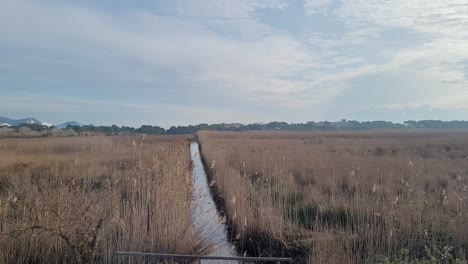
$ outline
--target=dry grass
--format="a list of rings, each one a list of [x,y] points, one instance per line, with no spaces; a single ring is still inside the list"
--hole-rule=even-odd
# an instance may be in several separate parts
[[[72,130],[58,129],[59,128],[50,129],[39,131],[35,131],[27,127],[22,127],[18,129],[13,128],[9,127],[0,127],[0,139],[7,138],[23,138],[46,137],[61,137],[76,136],[79,134]],[[96,134],[98,133],[92,133],[80,133],[80,135],[87,136]]]
[[[199,132],[198,137],[202,147],[202,154],[212,177],[212,183],[216,188],[237,241],[238,250],[255,255],[293,255],[298,262],[325,263],[374,263],[386,256],[390,262],[403,250],[409,251],[407,258],[420,259],[428,254],[426,247],[451,245],[450,254],[464,261],[468,247],[468,133],[448,131],[402,131],[384,132],[252,132],[241,133],[225,132]]]
[[[191,163],[188,138],[164,136],[149,136],[143,140],[138,137],[124,136],[120,137],[89,137],[22,139],[0,139],[0,263],[117,263],[118,259],[112,259],[112,255],[116,250],[193,254],[205,254],[211,247],[197,230],[192,229],[191,201],[192,195]],[[141,264],[142,259],[134,260]]]

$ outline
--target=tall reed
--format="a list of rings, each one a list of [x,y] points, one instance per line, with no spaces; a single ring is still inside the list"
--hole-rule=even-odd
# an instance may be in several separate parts
[[[233,227],[239,251],[257,255],[285,255],[294,257],[298,263],[375,263],[381,261],[396,261],[400,258],[421,260],[432,257],[443,258],[445,253],[463,263],[468,250],[468,202],[468,133],[461,131],[392,131],[362,132],[199,132],[198,137],[202,147],[202,154],[223,200],[228,221]]]
[[[18,139],[0,139],[0,263],[141,263],[150,260],[113,258],[114,251],[134,251],[189,254],[204,254],[210,251],[212,245],[202,236],[200,231],[192,228],[191,194],[192,184],[189,146],[190,142],[187,138],[158,136],[138,137],[133,136],[103,137],[89,137]]]

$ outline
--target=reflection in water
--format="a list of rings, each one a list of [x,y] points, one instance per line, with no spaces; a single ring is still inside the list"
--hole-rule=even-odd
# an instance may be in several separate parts
[[[207,177],[199,153],[198,143],[194,141],[191,144],[191,153],[194,166],[193,168],[194,186],[192,207],[192,211],[194,226],[197,230],[199,228],[203,230],[203,235],[211,241],[215,246],[215,252],[210,255],[216,256],[236,256],[235,249],[232,248],[227,238],[226,228],[217,211],[216,206],[211,196],[209,187],[207,181]],[[238,263],[234,261],[218,261],[220,260],[210,261],[206,260],[202,263]]]

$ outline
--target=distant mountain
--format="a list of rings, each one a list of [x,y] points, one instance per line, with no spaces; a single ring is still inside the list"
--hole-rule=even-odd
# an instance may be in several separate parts
[[[0,124],[3,124],[11,126],[17,126],[23,124],[42,124],[42,122],[34,118],[29,118],[19,119],[17,120],[4,117],[1,117],[0,115]]]
[[[54,124],[46,122],[42,122],[41,125],[48,127],[53,127],[54,125]]]
[[[82,126],[82,124],[78,122],[74,121],[70,121],[66,122],[57,126],[59,128],[66,128],[68,126]]]

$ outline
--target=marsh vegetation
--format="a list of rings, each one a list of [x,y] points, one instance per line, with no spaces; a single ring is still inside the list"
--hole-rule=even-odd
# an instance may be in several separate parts
[[[76,137],[21,139],[0,139],[0,263],[118,263],[123,260],[127,263],[147,263],[140,259],[126,260],[111,257],[115,251],[155,252],[189,254],[204,254],[210,251],[211,245],[200,232],[192,227],[192,189],[190,145],[191,138],[185,137],[157,136],[140,137],[136,136],[111,137],[97,136],[93,137]]]
[[[291,257],[298,263],[465,263],[468,246],[468,133],[459,131],[286,132],[203,132],[197,134],[210,188],[222,217],[211,220],[227,223],[229,239],[240,255]],[[201,169],[193,166],[190,153],[191,138],[187,136],[97,136],[0,139],[0,263],[118,263],[129,259],[112,258],[115,251],[130,251],[193,254],[208,254],[216,248],[205,225],[195,224],[193,203],[202,201],[196,194],[192,171]],[[134,258],[129,263],[155,263],[148,260]],[[202,217],[208,214],[194,210]]]
[[[202,148],[202,155],[219,204],[223,209],[232,230],[231,236],[239,251],[257,256],[291,256],[299,263],[465,263],[468,245],[468,133],[461,131],[370,131],[361,132],[198,132],[198,138]]]

